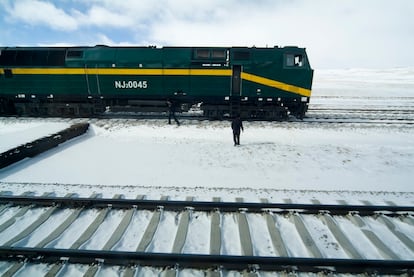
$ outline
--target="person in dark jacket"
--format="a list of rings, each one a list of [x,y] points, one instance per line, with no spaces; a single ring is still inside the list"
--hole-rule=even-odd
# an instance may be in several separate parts
[[[177,103],[174,101],[170,99],[167,99],[167,104],[169,111],[168,124],[171,124],[171,116],[174,119],[178,126],[180,125],[180,123],[176,117],[175,114]]]
[[[240,117],[241,116],[236,116],[232,121],[232,122],[231,126],[233,131],[233,135],[234,145],[240,145],[240,132],[241,130],[244,131],[242,121]]]

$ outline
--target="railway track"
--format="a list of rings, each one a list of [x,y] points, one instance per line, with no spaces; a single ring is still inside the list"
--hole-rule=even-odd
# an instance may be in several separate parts
[[[376,97],[350,97],[328,96],[320,97],[314,96],[308,110],[307,115],[308,122],[314,122],[318,121],[322,122],[343,123],[359,123],[382,124],[403,124],[410,125],[414,124],[414,98],[410,97],[398,97],[394,98]]]
[[[172,201],[165,197],[160,200],[147,200],[141,195],[134,199],[123,199],[120,194],[111,199],[103,199],[93,195],[87,198],[80,198],[70,194],[63,197],[22,195],[12,196],[2,193],[0,198],[0,273],[4,276],[12,276],[37,270],[41,275],[52,276],[74,272],[84,276],[94,276],[108,270],[124,276],[139,276],[147,273],[171,276],[187,272],[198,275],[221,276],[233,271],[250,276],[257,276],[270,272],[282,274],[289,273],[326,273],[413,274],[414,268],[414,206],[374,205],[367,202],[362,205],[352,205],[342,202],[337,205],[325,205],[316,200],[311,204],[281,203],[269,203],[265,198],[259,203],[247,203],[239,198],[234,202],[221,202],[218,197],[210,201],[196,201],[190,196],[184,201]]]
[[[343,111],[343,113],[339,113],[313,112],[316,110],[310,110],[303,120],[291,117],[286,121],[293,124],[301,123],[306,124],[318,123],[319,124],[351,124],[374,125],[408,125],[406,126],[414,125],[414,111],[413,114],[405,113],[411,117],[401,117],[398,113],[394,115],[380,115],[368,114],[361,112],[349,112]],[[158,120],[168,120],[164,115],[149,115],[119,114],[117,115],[112,115],[108,116],[106,115],[97,117],[100,119],[132,119],[143,120],[147,119]],[[212,119],[198,115],[178,115],[179,120],[207,121]],[[261,119],[249,118],[248,121],[264,121]]]
[[[351,124],[374,125],[405,125],[409,126],[414,124],[414,110],[407,109],[403,110],[396,109],[350,108],[344,108],[310,107],[304,119],[302,120],[291,117],[286,121],[293,124],[301,123],[308,124],[316,123],[325,124]],[[108,114],[104,114],[89,118],[90,119],[105,120],[111,119],[140,120],[169,120],[167,115],[160,113],[112,113]],[[177,114],[178,120],[199,121],[206,121],[213,119],[206,117],[199,113],[183,113],[181,114]],[[264,121],[260,118],[249,118],[248,121]],[[229,120],[229,117],[223,117],[222,120]]]
[[[307,119],[312,120],[316,120],[334,122],[348,122],[355,123],[359,122],[368,123],[374,123],[376,122],[381,123],[385,122],[391,124],[414,124],[414,110],[407,109],[403,110],[391,109],[375,109],[337,108],[339,109],[331,108],[310,108],[307,114]]]
[[[321,98],[317,99],[315,104],[310,104],[309,109],[304,120],[298,120],[292,116],[287,120],[294,123],[298,122],[311,123],[348,123],[371,124],[399,124],[410,125],[414,124],[414,103],[411,98],[405,99],[395,99],[402,102],[393,102],[386,104],[390,100],[378,99],[369,99],[368,104],[363,104],[362,99],[353,97],[349,98]],[[164,119],[168,116],[163,113],[108,113],[97,117],[104,119],[114,118],[155,119]],[[212,120],[202,115],[204,114],[201,110],[193,109],[192,112],[179,114],[178,117],[185,120]],[[250,118],[249,121],[261,121],[264,119],[256,118]],[[407,100],[408,102],[407,106],[403,106]],[[345,105],[343,105],[342,101],[345,101]],[[228,119],[228,116],[222,119]],[[347,106],[347,102],[351,101]],[[334,102],[339,100],[339,103]],[[362,101],[362,104],[358,103]]]

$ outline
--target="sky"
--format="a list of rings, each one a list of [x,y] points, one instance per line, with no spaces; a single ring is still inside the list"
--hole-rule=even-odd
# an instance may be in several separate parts
[[[84,45],[91,46],[99,44],[114,46],[123,45],[130,46],[135,45],[140,46],[155,45],[159,47],[166,46],[246,46],[267,47],[293,45],[306,48],[312,67],[316,69],[355,68],[381,68],[414,67],[414,0],[219,0],[44,0],[0,0],[0,46],[65,46]]]

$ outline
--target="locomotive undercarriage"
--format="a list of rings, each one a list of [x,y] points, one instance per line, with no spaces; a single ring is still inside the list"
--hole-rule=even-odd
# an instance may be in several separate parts
[[[78,102],[36,101],[21,101],[17,102],[10,102],[6,109],[0,110],[0,114],[5,115],[30,116],[45,116],[68,117],[77,117],[90,116],[96,114],[102,113],[105,111],[104,106],[100,103],[94,101],[86,102]]]
[[[110,99],[89,99],[86,101],[66,101],[55,99],[27,99],[13,102],[13,100],[2,98],[0,101],[0,115],[35,116],[81,117],[95,116],[102,114],[106,111],[122,113],[123,112],[133,112],[137,113],[142,112],[163,113],[169,111],[165,101],[161,100],[142,100]],[[211,119],[219,120],[233,117],[239,115],[245,119],[280,120],[285,120],[291,115],[301,119],[307,110],[307,103],[301,102],[295,102],[283,103],[279,101],[271,102],[251,101],[246,101],[243,99],[228,99],[225,101],[216,101],[205,103],[201,103],[192,99],[181,99],[177,101],[176,112],[188,112],[190,108],[195,106],[200,107],[202,113],[204,117]]]
[[[291,115],[301,119],[303,118],[308,106],[308,102],[300,102],[295,100],[291,101],[283,102],[279,99],[273,99],[269,98],[265,101],[261,98],[251,99],[253,100],[247,100],[247,98],[229,97],[225,102],[205,103],[201,106],[205,117],[216,119],[220,119],[228,117],[233,117],[238,115],[245,119],[281,120],[287,119],[289,115]]]

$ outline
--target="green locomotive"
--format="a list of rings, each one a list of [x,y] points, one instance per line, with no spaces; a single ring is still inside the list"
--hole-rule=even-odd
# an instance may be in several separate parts
[[[307,109],[311,92],[313,73],[304,48],[290,47],[257,48],[237,47],[111,47],[99,46],[92,47],[0,47],[0,115],[13,114],[31,116],[89,116],[111,111],[134,111],[157,112],[166,111],[166,101],[171,99],[176,102],[182,111],[186,111],[197,104],[208,118],[221,118],[238,114],[245,118],[279,119],[285,118],[290,114],[300,118],[304,116]]]

